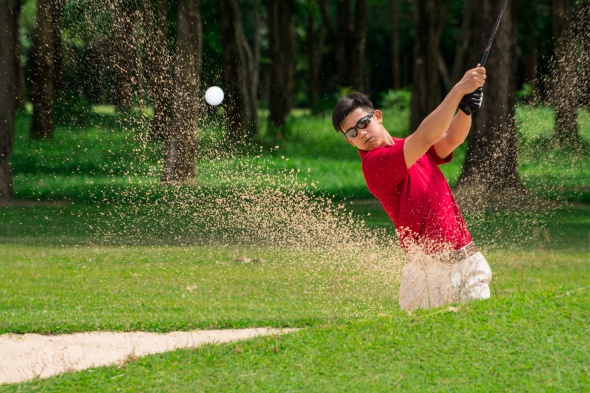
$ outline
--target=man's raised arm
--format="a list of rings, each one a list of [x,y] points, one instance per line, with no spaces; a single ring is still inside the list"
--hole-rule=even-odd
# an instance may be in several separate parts
[[[455,112],[461,101],[465,95],[473,92],[485,83],[485,68],[481,67],[477,67],[466,72],[462,79],[455,85],[442,102],[435,110],[424,119],[416,131],[406,139],[404,146],[404,157],[406,162],[406,166],[409,168],[436,143],[447,133],[451,126]],[[439,152],[437,148],[437,154],[444,158]]]

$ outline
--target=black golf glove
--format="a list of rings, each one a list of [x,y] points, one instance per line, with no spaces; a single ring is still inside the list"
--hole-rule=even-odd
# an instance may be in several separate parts
[[[474,112],[478,110],[481,106],[483,99],[483,90],[481,86],[473,92],[464,96],[460,102],[459,107],[465,114],[470,115]]]

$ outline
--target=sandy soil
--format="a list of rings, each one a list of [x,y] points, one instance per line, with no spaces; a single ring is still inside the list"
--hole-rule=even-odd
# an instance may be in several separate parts
[[[93,367],[117,364],[121,364],[145,355],[170,351],[181,348],[193,348],[210,343],[224,343],[242,340],[258,336],[288,333],[296,329],[279,329],[254,328],[252,329],[226,330],[209,330],[186,332],[173,332],[165,334],[138,332],[96,332],[49,336],[34,334],[18,335],[14,334],[0,335],[0,384],[17,383],[39,378],[47,378],[61,373],[77,371]]]

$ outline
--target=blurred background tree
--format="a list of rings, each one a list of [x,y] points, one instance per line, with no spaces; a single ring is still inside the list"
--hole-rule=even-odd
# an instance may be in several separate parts
[[[338,99],[354,89],[368,93],[377,105],[396,105],[399,97],[411,97],[411,114],[407,130],[411,133],[467,69],[477,64],[500,7],[500,1],[448,0],[200,0],[145,0],[16,0],[11,3],[11,35],[18,38],[13,45],[15,107],[22,111],[25,101],[32,104],[31,138],[52,138],[55,122],[77,124],[90,114],[93,105],[112,105],[121,113],[140,111],[151,119],[148,140],[167,140],[163,181],[194,181],[193,171],[169,169],[194,167],[196,144],[194,137],[199,121],[213,112],[203,104],[202,95],[207,87],[218,84],[227,94],[222,108],[227,141],[233,143],[254,138],[277,140],[289,134],[288,119],[294,108],[308,108],[313,115],[329,114]],[[502,150],[502,168],[491,169],[489,186],[510,183],[517,188],[519,181],[515,174],[514,107],[517,99],[527,104],[556,106],[555,138],[565,144],[575,132],[576,107],[588,104],[589,61],[581,61],[588,52],[588,18],[588,0],[532,0],[528,2],[511,2],[509,16],[503,21],[502,29],[513,29],[501,34],[493,46],[488,67],[491,83],[486,87],[485,104],[475,119],[466,166],[460,184],[467,183],[479,157],[491,157]],[[578,96],[555,101],[554,86],[562,87],[574,80],[577,87],[566,90]],[[178,154],[180,143],[187,142],[187,154]],[[190,18],[190,32],[184,28],[185,18]],[[498,147],[489,140],[504,140]],[[179,127],[189,131],[181,137]],[[565,75],[576,76],[561,82]],[[563,59],[573,58],[569,65]]]

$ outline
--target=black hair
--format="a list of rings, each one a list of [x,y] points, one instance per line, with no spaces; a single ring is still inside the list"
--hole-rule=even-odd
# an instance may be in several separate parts
[[[373,105],[369,98],[366,94],[355,92],[342,99],[338,102],[334,108],[332,116],[332,123],[334,128],[337,132],[341,132],[341,126],[346,116],[356,109],[360,107],[366,109],[370,111],[374,110]]]

